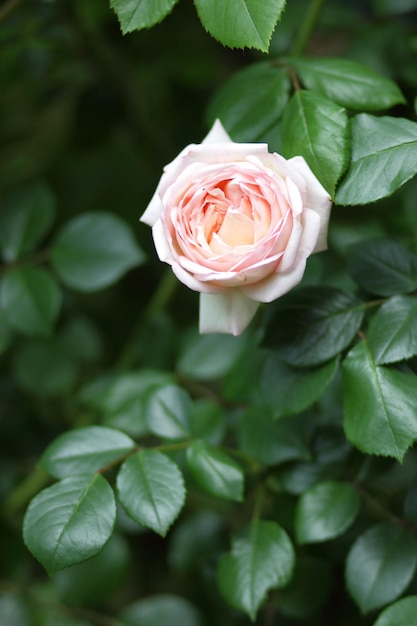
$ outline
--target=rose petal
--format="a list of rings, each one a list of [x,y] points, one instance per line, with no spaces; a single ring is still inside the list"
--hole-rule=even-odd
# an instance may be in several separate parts
[[[164,209],[164,206],[160,198],[159,193],[159,184],[153,196],[146,209],[142,215],[140,221],[150,226],[154,225],[161,215]]]
[[[211,129],[205,138],[205,139],[201,142],[205,144],[210,143],[221,143],[232,142],[232,140],[225,130],[220,120],[216,119]]]
[[[307,258],[311,253],[319,233],[320,223],[320,218],[316,213],[310,210],[305,210],[305,221],[300,242],[298,248],[297,255],[293,262],[292,266],[286,271],[282,272],[282,262],[278,268],[278,271],[266,277],[261,281],[252,285],[242,287],[242,291],[250,297],[260,302],[270,302],[280,297],[289,291],[300,282],[304,274]]]
[[[238,289],[229,289],[223,293],[214,295],[203,293],[200,294],[200,316],[199,327],[200,333],[226,333],[236,335],[240,335],[253,318],[258,308],[259,304],[246,296]]]
[[[320,231],[316,245],[313,252],[319,252],[327,249],[327,236],[330,213],[332,203],[330,196],[314,175],[305,161],[303,157],[298,156],[291,158],[288,162],[305,178],[307,185],[307,189],[306,206],[316,212],[320,217]]]

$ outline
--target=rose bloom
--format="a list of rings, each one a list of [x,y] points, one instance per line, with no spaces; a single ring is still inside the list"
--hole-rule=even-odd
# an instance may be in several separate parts
[[[193,290],[200,292],[200,333],[218,332],[240,334],[253,318],[260,302],[271,302],[286,293],[301,281],[309,254],[325,250],[331,202],[329,195],[313,174],[303,158],[298,156],[287,160],[275,153],[269,153],[267,144],[234,143],[217,120],[202,144],[188,146],[165,168],[154,195],[140,220],[151,226],[156,250],[161,261],[168,263],[179,280]]]

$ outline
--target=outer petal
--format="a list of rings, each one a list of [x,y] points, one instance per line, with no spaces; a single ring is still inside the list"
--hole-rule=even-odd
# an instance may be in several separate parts
[[[216,119],[211,129],[208,134],[205,138],[202,143],[221,143],[232,142],[232,140],[225,130],[220,120]]]
[[[161,215],[164,209],[164,206],[160,198],[159,194],[159,190],[160,182],[154,194],[145,211],[141,216],[140,221],[150,226],[154,226],[154,225]]]
[[[200,318],[199,327],[200,333],[226,333],[236,335],[240,335],[253,318],[258,308],[259,304],[245,296],[239,289],[230,289],[223,293],[214,295],[203,293],[200,294]]]
[[[315,247],[313,252],[319,252],[327,249],[327,239],[328,225],[332,203],[329,195],[311,171],[303,157],[299,156],[289,159],[288,163],[298,171],[304,178],[307,184],[307,191],[306,206],[316,212],[320,217],[320,233]]]
[[[259,302],[270,302],[280,297],[289,291],[300,282],[304,274],[307,257],[312,253],[318,236],[320,225],[320,220],[316,213],[310,210],[306,210],[304,228],[299,246],[298,254],[290,268],[286,271],[282,272],[278,271],[268,276],[263,280],[255,284],[242,287],[242,289],[247,296]]]

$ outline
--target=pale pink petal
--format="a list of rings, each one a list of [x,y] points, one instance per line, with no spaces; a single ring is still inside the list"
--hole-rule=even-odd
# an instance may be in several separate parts
[[[145,211],[141,216],[140,221],[150,226],[153,226],[157,220],[158,220],[164,209],[164,206],[160,198],[159,193],[159,184],[154,194]]]
[[[249,297],[259,302],[271,302],[285,294],[298,284],[301,280],[304,274],[306,262],[306,256],[300,255],[293,267],[284,273],[275,273],[271,274],[261,281],[252,285],[242,287],[242,291]]]
[[[271,274],[255,284],[242,287],[242,289],[249,297],[261,302],[270,302],[280,297],[289,291],[301,281],[305,270],[306,260],[313,250],[319,233],[320,223],[320,219],[318,215],[310,210],[306,210],[302,217],[305,219],[301,233],[301,238],[298,245],[297,255],[292,264],[286,271],[282,271],[283,267],[283,261],[279,266],[277,272]]]
[[[154,243],[159,259],[164,262],[171,264],[174,260],[170,243],[167,238],[168,236],[170,239],[169,231],[163,224],[161,219],[158,219],[152,228],[152,232]]]
[[[206,144],[209,143],[221,143],[232,142],[232,140],[225,130],[220,120],[216,119],[211,129],[208,134],[205,138],[202,143]]]
[[[327,239],[328,225],[332,203],[330,196],[311,171],[303,157],[297,156],[287,162],[298,171],[304,178],[307,184],[307,193],[305,205],[317,213],[320,217],[320,233],[315,247],[313,252],[319,252],[327,249]]]
[[[219,286],[215,286],[212,284],[199,281],[196,277],[192,275],[185,270],[177,263],[172,263],[172,271],[181,282],[192,290],[198,292],[212,294],[223,293],[224,289]]]
[[[240,335],[253,318],[259,305],[258,303],[245,296],[239,289],[230,289],[221,294],[213,295],[204,293],[200,294],[200,318],[199,325],[200,333],[227,333],[235,335]]]

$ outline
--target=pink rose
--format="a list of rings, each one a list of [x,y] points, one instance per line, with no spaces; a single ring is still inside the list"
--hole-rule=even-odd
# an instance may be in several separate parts
[[[299,283],[304,273],[307,256],[325,249],[331,200],[302,157],[295,157],[288,160],[277,154],[269,154],[267,144],[235,144],[217,120],[202,144],[188,146],[165,168],[154,195],[141,220],[151,226],[156,250],[161,261],[168,263],[179,280],[193,290],[200,292],[200,333],[218,332],[240,334],[253,318],[260,302],[270,302],[283,295]]]

